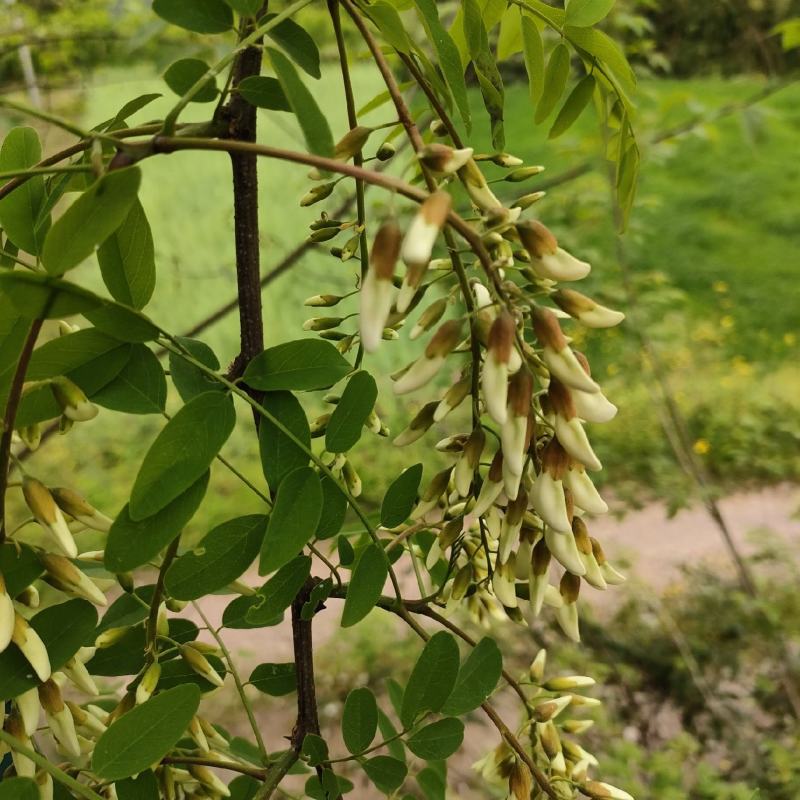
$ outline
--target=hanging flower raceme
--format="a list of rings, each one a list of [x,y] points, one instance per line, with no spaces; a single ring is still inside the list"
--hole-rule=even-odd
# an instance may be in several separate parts
[[[586,277],[592,269],[588,263],[579,260],[558,246],[557,239],[547,227],[537,220],[529,220],[516,225],[516,229],[523,246],[530,256],[530,264],[533,271],[540,279],[555,281],[575,281]]]
[[[370,266],[364,278],[360,293],[360,336],[364,348],[368,353],[376,350],[382,339],[384,328],[396,296],[396,290],[392,281],[403,235],[395,221],[387,221],[379,229],[375,238],[370,256]]]
[[[405,313],[410,306],[419,285],[428,267],[436,240],[446,222],[453,201],[447,192],[440,190],[428,196],[420,206],[408,229],[402,245],[401,257],[406,266],[407,270],[396,301],[396,308],[399,313]]]

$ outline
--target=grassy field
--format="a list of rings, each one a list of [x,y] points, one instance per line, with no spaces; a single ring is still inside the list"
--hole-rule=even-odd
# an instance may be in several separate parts
[[[800,167],[792,151],[800,123],[800,86],[789,87],[748,112],[732,115],[655,146],[646,144],[659,132],[748,97],[763,86],[757,79],[648,81],[641,86],[639,131],[644,157],[640,195],[623,245],[640,301],[635,316],[657,343],[687,417],[697,452],[726,487],[798,476],[796,409],[800,374],[796,366],[799,305],[791,300],[794,273],[799,265],[800,231],[792,225]],[[141,195],[154,231],[159,269],[159,293],[148,311],[169,330],[181,332],[235,295],[229,167],[225,156],[183,153],[147,162]],[[547,165],[543,180],[592,157],[597,167],[580,179],[553,189],[537,209],[566,245],[595,265],[589,288],[612,305],[625,306],[609,210],[608,187],[595,118],[589,113],[560,140],[548,142],[545,127],[534,128],[525,89],[512,85],[507,98],[507,149],[527,161]],[[579,340],[621,411],[616,421],[593,433],[617,492],[629,499],[648,493],[680,505],[689,495],[665,441],[634,337],[624,327]],[[265,293],[265,324],[268,344],[296,337],[309,311],[302,299],[323,290],[343,293],[353,288],[356,269],[331,257],[324,245],[307,255]],[[262,253],[265,272],[301,239],[323,205],[302,210],[297,203],[310,185],[303,167],[260,161]],[[134,476],[116,476],[120,452],[144,452],[158,420],[122,426],[108,418],[75,435],[68,459],[83,473],[80,436],[102,437],[105,476],[86,468],[87,477],[116,506]],[[115,72],[100,73],[85,95],[82,112],[87,125],[109,117],[128,99],[144,92],[167,91],[154,76]],[[419,459],[414,449],[381,451],[379,472],[364,490],[373,498],[402,467]],[[271,144],[300,148],[299,135],[288,115],[262,115],[260,137]],[[225,364],[237,353],[236,320],[233,314],[202,334]],[[326,74],[315,94],[328,112],[335,136],[345,132],[340,89],[334,75]],[[403,338],[366,363],[384,376],[405,363],[414,351]],[[396,430],[428,396],[398,405],[384,392],[378,410]],[[236,484],[223,478],[212,510],[222,516],[242,500]],[[243,434],[229,445],[230,455],[243,457],[250,474],[258,473],[252,445]],[[360,68],[353,72],[358,96],[370,99],[379,89],[372,75]],[[131,122],[142,122],[162,114],[173,100],[166,95],[137,114]],[[497,190],[509,199],[536,188],[535,178],[526,184],[497,184]],[[377,451],[368,445],[356,456],[357,466],[372,465]],[[392,119],[386,105],[365,120],[376,125]],[[477,146],[487,146],[487,131],[477,122]],[[194,107],[186,119],[202,119],[211,109]],[[388,199],[373,191],[368,199],[378,207]],[[82,267],[84,279],[96,280],[93,266]],[[478,97],[474,97],[476,119],[482,120]]]

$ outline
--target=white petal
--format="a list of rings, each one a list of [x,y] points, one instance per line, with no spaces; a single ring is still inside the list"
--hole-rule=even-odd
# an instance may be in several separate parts
[[[363,346],[367,352],[374,352],[381,342],[384,328],[389,315],[396,291],[391,281],[377,278],[371,269],[365,277],[360,294],[360,333]]]
[[[600,391],[600,387],[584,370],[572,351],[568,346],[559,352],[550,347],[544,346],[542,354],[543,358],[548,368],[553,375],[570,388],[589,393],[596,393]]]
[[[591,265],[576,258],[560,247],[554,254],[544,254],[542,258],[532,258],[531,265],[532,269],[539,277],[555,281],[575,281],[586,277],[591,270]]]
[[[444,357],[439,357],[429,358],[423,355],[394,383],[393,389],[395,394],[400,395],[415,391],[428,383],[439,371],[445,360]]]
[[[456,463],[453,475],[454,483],[456,491],[460,497],[466,497],[469,493],[473,477],[474,471],[467,457],[462,453],[459,457]]]
[[[567,453],[590,469],[597,470],[602,469],[602,465],[592,448],[582,424],[577,417],[567,420],[559,414],[555,416],[555,431],[557,439]]]
[[[504,462],[504,468],[516,475],[522,475],[525,458],[525,452],[524,447],[528,424],[528,418],[510,414],[501,429],[501,440]]]
[[[582,576],[586,574],[586,569],[580,556],[574,537],[571,533],[567,535],[561,534],[546,528],[545,535],[545,540],[548,548],[555,559],[567,570],[574,575],[578,576]]]
[[[522,477],[522,472],[516,473],[509,468],[507,462],[504,461],[503,468],[503,481],[504,491],[509,501],[515,501],[518,495]]]
[[[608,510],[608,506],[599,493],[585,470],[576,467],[568,470],[563,479],[563,483],[572,493],[575,504],[585,511],[591,514],[605,514]]]
[[[587,422],[598,423],[604,423],[613,419],[616,415],[618,410],[616,406],[607,399],[602,392],[589,393],[574,389],[571,393],[576,412],[579,417]]]
[[[14,613],[13,601],[5,590],[0,595],[0,654],[6,649],[11,641],[14,627]]]
[[[545,601],[545,597],[549,583],[548,571],[541,575],[536,575],[531,572],[529,583],[530,607],[534,616],[538,616]]]
[[[600,566],[600,569],[606,582],[611,585],[618,585],[623,583],[627,580],[625,576],[614,568],[610,563],[607,562]]]
[[[471,509],[470,514],[477,517],[486,512],[493,504],[500,494],[503,489],[503,482],[496,483],[486,478],[483,483],[474,507]]]
[[[437,225],[426,222],[422,213],[417,213],[411,223],[402,244],[401,257],[404,263],[410,267],[425,265],[430,261],[433,248],[439,233],[439,229]]]
[[[37,688],[33,688],[16,697],[15,700],[26,735],[30,737],[35,732],[38,727],[41,709]]]
[[[580,553],[580,557],[586,571],[583,577],[591,586],[600,590],[605,590],[607,587],[607,582],[592,552],[587,554]]]
[[[565,603],[562,607],[556,610],[556,618],[562,630],[572,641],[579,642],[580,638],[578,614],[576,603]]]
[[[566,504],[562,482],[554,480],[547,472],[542,472],[537,477],[531,489],[531,506],[547,525],[550,528],[562,534],[568,534],[572,539],[572,529],[567,515]]]
[[[481,382],[483,395],[487,411],[492,418],[497,424],[502,425],[507,421],[507,407],[508,373],[507,365],[496,361],[490,352],[486,358],[482,369]]]
[[[624,313],[596,304],[591,310],[583,311],[577,315],[578,320],[584,325],[591,328],[597,328],[601,329],[613,327],[621,323],[625,318]]]

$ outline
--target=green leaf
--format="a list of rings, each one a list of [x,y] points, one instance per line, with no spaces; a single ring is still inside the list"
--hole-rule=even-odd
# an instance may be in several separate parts
[[[186,684],[161,692],[128,712],[112,724],[100,737],[96,744],[92,758],[92,771],[105,780],[114,781],[139,773],[160,761],[180,739],[199,706],[200,692],[196,685]]]
[[[120,349],[127,354],[130,347],[95,329],[87,328],[49,341],[34,350],[26,375],[27,380],[40,380],[60,375],[67,375],[80,368],[87,367],[94,370],[98,368],[97,362],[111,352]]]
[[[155,285],[155,263],[153,237],[144,210],[137,198],[132,205],[120,227],[99,247],[97,254],[102,276],[106,286],[114,299],[133,308],[141,309],[150,301]]]
[[[102,301],[100,306],[84,313],[85,317],[96,327],[121,341],[132,342],[142,342],[151,341],[157,338],[160,330],[143,314],[137,310],[111,301]]]
[[[390,756],[378,755],[363,762],[362,767],[375,786],[382,792],[388,795],[393,793],[403,784],[408,772],[407,765],[402,761]]]
[[[386,713],[379,709],[379,719],[378,723],[381,736],[384,741],[388,741],[387,748],[390,755],[395,759],[405,763],[405,750],[401,739],[397,738],[398,731],[391,720]],[[400,701],[402,701],[402,696],[399,697]]]
[[[591,99],[596,85],[595,78],[591,75],[586,75],[572,90],[558,114],[549,132],[549,138],[556,138],[566,131],[578,118]]]
[[[451,693],[442,709],[443,713],[454,716],[461,716],[479,707],[493,692],[502,673],[503,662],[501,652],[495,641],[488,637],[483,637],[472,650],[460,669]]]
[[[281,51],[266,47],[269,57],[285,94],[302,130],[309,152],[323,156],[332,156],[334,149],[333,138],[326,118],[320,109],[314,97],[300,78],[290,60]]]
[[[4,295],[19,314],[28,319],[40,318],[56,319],[84,313],[101,305],[103,300],[89,291],[65,281],[39,273],[33,273],[21,270],[0,270],[0,295]]]
[[[590,60],[595,59],[600,60],[616,91],[625,105],[626,109],[630,111],[633,107],[630,97],[636,90],[636,77],[622,49],[612,38],[602,31],[592,28],[581,28],[567,27],[565,33],[574,46],[590,56]]]
[[[449,632],[441,631],[434,634],[426,644],[413,669],[404,693],[400,716],[401,721],[406,728],[411,726],[419,714],[428,711],[438,711],[442,708],[452,689],[459,670],[459,651],[455,640]]]
[[[257,595],[239,596],[229,603],[223,612],[222,621],[223,626],[232,629],[251,629],[261,627],[271,627],[281,623],[284,615],[282,609],[277,615],[263,621],[259,620],[251,623],[247,618],[250,611],[261,602],[261,596]]]
[[[326,742],[319,735],[313,734],[306,734],[303,740],[301,751],[301,755],[307,762],[309,766],[315,767],[323,763],[329,759],[329,750]]]
[[[359,371],[350,378],[329,420],[326,432],[326,448],[329,452],[336,453],[346,452],[358,442],[364,425],[377,399],[377,387],[374,378],[365,371]]]
[[[252,672],[248,682],[259,691],[270,696],[278,697],[287,695],[295,691],[297,687],[295,663],[266,663],[258,665]]]
[[[464,0],[462,5],[463,9],[463,27],[465,39],[467,46],[467,51],[471,59],[475,60],[481,52],[486,36],[486,32],[483,23],[480,7],[477,0]]]
[[[97,611],[91,603],[81,599],[74,599],[63,603],[51,606],[39,612],[31,618],[30,625],[41,638],[47,650],[52,670],[57,671],[83,646],[91,642],[97,621]],[[16,646],[11,644],[0,655],[0,702],[13,698],[38,684],[38,680],[33,673],[29,663]]]
[[[131,414],[150,414],[163,412],[166,404],[167,386],[163,369],[157,357],[143,344],[132,344],[127,362],[115,378],[90,397],[94,402],[108,409]]]
[[[257,107],[272,110],[290,112],[292,109],[280,83],[276,78],[263,76],[251,76],[243,80],[237,85],[236,89],[247,102]]]
[[[360,754],[369,747],[373,740],[377,731],[378,719],[378,709],[375,697],[371,690],[365,687],[361,687],[353,690],[349,693],[344,705],[342,720],[342,731],[344,743],[349,751],[355,755]]]
[[[263,472],[271,491],[276,493],[282,480],[291,472],[298,468],[308,466],[311,441],[309,425],[304,410],[295,396],[287,391],[265,392],[260,405],[295,436],[306,448],[301,447],[268,418],[262,418],[258,432],[259,448]]]
[[[195,685],[204,693],[210,692],[218,688],[215,684],[198,674],[182,659],[177,658],[163,663],[158,685],[160,690],[166,690],[178,686],[189,684]],[[206,659],[217,674],[224,679],[226,672],[225,665],[221,659],[213,655],[205,655]]]
[[[159,796],[159,787],[152,769],[141,773],[135,778],[129,778],[122,781],[117,781],[114,786],[118,800],[151,800]]]
[[[128,118],[155,100],[163,96],[159,93],[146,93],[132,99],[124,104],[114,117],[106,123],[102,123],[96,127],[97,129],[111,131],[120,129]]]
[[[249,515],[227,521],[212,529],[200,542],[194,550],[182,555],[172,563],[165,576],[165,585],[170,595],[179,600],[194,600],[218,590],[240,577],[253,562],[259,551],[267,522],[267,517],[262,515]]]
[[[445,800],[447,791],[446,776],[443,775],[431,765],[421,770],[416,776],[417,781],[424,794],[425,800]]]
[[[173,62],[164,73],[164,80],[168,86],[176,95],[181,96],[189,92],[192,87],[207,74],[210,68],[207,63],[200,59],[192,58],[186,58]],[[204,82],[202,88],[192,96],[191,102],[200,103],[213,102],[219,93],[215,76],[209,76]]]
[[[348,502],[346,497],[337,485],[335,481],[323,474],[320,481],[323,495],[323,502],[320,520],[315,533],[316,538],[321,539],[331,538],[341,530],[348,508]]]
[[[417,500],[418,491],[423,472],[423,463],[418,463],[403,471],[390,485],[383,499],[380,517],[382,526],[391,529],[403,523],[409,516]]]
[[[510,58],[523,50],[523,37],[521,25],[521,17],[520,8],[510,5],[503,15],[501,20],[497,46],[497,56],[498,60],[502,61]]]
[[[279,486],[262,546],[259,567],[259,574],[264,575],[281,567],[297,556],[307,542],[312,538],[320,519],[322,507],[322,492],[319,479],[315,471],[309,467],[300,467],[286,476]]]
[[[156,555],[174,539],[193,516],[205,495],[210,475],[207,470],[203,475],[178,496],[155,514],[143,520],[131,520],[128,504],[120,512],[110,529],[104,556],[105,565],[109,571],[116,573],[129,571],[144,564]]]
[[[39,254],[49,223],[49,216],[43,225],[37,224],[38,215],[43,205],[45,193],[43,176],[37,175],[30,178],[0,201],[0,226],[8,237],[18,248],[34,255]],[[35,165],[41,160],[41,147],[38,135],[35,129],[28,127],[17,127],[10,130],[3,141],[0,151],[0,172],[26,169]]]
[[[320,65],[320,55],[315,41],[303,27],[290,18],[286,18],[268,31],[267,35],[286,52],[295,63],[308,74],[317,79],[321,78]],[[262,21],[266,22],[277,15],[270,14],[264,17]]]
[[[436,760],[448,758],[456,752],[462,744],[464,735],[464,724],[457,718],[449,717],[431,723],[412,735],[407,741],[408,749],[418,757],[425,760]]]
[[[137,166],[106,173],[89,187],[52,226],[45,239],[42,251],[42,260],[49,275],[61,275],[87,258],[122,224],[136,199],[141,177]]]
[[[615,0],[567,0],[565,22],[568,25],[578,27],[590,27],[598,23],[607,16],[615,4]]]
[[[231,29],[233,25],[233,15],[229,6],[222,0],[192,0],[188,2],[184,0],[153,0],[152,10],[166,21],[191,31],[209,34],[222,33]]]
[[[39,789],[35,781],[29,778],[21,777],[13,777],[9,778],[4,778],[0,784],[0,800],[40,800],[40,796]]]
[[[375,606],[380,596],[388,574],[388,565],[386,555],[382,549],[374,543],[370,543],[363,549],[354,569],[348,589],[341,620],[342,627],[349,627],[355,624],[365,617]]]
[[[373,21],[383,37],[389,45],[400,52],[409,55],[412,50],[412,44],[398,11],[390,3],[379,0],[367,6],[365,10]]]
[[[187,402],[199,394],[210,391],[225,391],[225,386],[211,377],[187,360],[174,352],[170,351],[169,355],[170,377],[182,399]],[[219,370],[220,364],[217,357],[212,349],[202,341],[183,337],[177,337],[177,341],[196,360],[213,371]]]
[[[5,582],[6,592],[13,598],[25,589],[37,578],[42,574],[43,569],[33,549],[29,546],[23,544],[6,542],[0,546],[0,572]]]
[[[570,59],[569,50],[565,44],[559,42],[552,52],[548,61],[545,75],[543,92],[537,108],[534,120],[537,125],[549,116],[564,91],[570,70]]]
[[[230,793],[230,800],[253,800],[261,784],[258,780],[246,775],[240,775],[234,779],[228,786]],[[228,0],[228,2],[233,2],[233,0]],[[242,0],[237,0],[237,2],[242,2]]]
[[[246,16],[255,16],[263,5],[263,0],[225,0],[226,3],[239,13]]]
[[[436,50],[440,67],[450,90],[452,94],[461,117],[469,132],[470,126],[470,115],[469,102],[460,55],[457,47],[451,37],[442,25],[438,15],[436,0],[413,0],[420,12],[428,35]]]
[[[231,398],[218,392],[207,392],[194,398],[177,412],[160,433],[146,454],[132,489],[128,512],[132,520],[140,521],[156,514],[183,493],[204,474],[232,431],[235,423],[235,412]]]
[[[251,360],[246,369],[243,378],[246,383],[253,388],[264,391],[287,390],[313,390],[327,388],[340,380],[351,370],[351,366],[331,343],[321,339],[301,339],[268,348]]]
[[[258,591],[255,602],[244,617],[251,624],[267,624],[278,615],[288,608],[306,581],[310,573],[311,561],[307,556],[298,556],[278,570]]]

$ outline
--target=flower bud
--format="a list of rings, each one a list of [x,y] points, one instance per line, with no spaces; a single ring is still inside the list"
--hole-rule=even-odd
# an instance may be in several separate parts
[[[219,796],[230,797],[231,794],[229,789],[211,769],[205,766],[197,764],[189,764],[189,771],[193,777],[212,792],[214,796]]]
[[[1,571],[0,574],[0,654],[7,648],[11,641],[14,628],[15,613],[12,599],[7,591],[5,581]]]
[[[553,719],[571,703],[571,695],[565,695],[557,698],[552,698],[536,705],[533,710],[533,717],[538,722],[546,722]]]
[[[398,296],[396,306],[399,313],[407,311],[429,263],[436,240],[447,219],[451,206],[451,197],[447,192],[440,190],[430,195],[423,201],[410,225],[402,244],[401,257],[408,268]]]
[[[487,352],[482,371],[482,390],[488,413],[497,424],[503,425],[507,418],[507,403],[509,364],[510,357],[513,350],[516,329],[513,317],[506,311],[502,311],[493,322],[488,337]]]
[[[98,415],[98,407],[90,402],[82,390],[71,380],[60,375],[50,381],[50,388],[65,417],[74,422],[91,420]]]
[[[511,206],[524,210],[538,202],[546,196],[546,191],[537,191],[522,196],[511,203]],[[530,254],[528,254],[528,262],[530,259]],[[518,258],[518,257],[515,252],[515,257]]]
[[[508,182],[520,182],[537,175],[544,171],[545,167],[541,165],[533,165],[535,166],[522,167],[513,170],[504,177],[504,180]]]
[[[458,172],[465,188],[473,204],[480,210],[490,212],[503,207],[501,203],[491,190],[481,170],[473,160],[469,160]]]
[[[462,453],[456,463],[454,470],[454,482],[457,493],[461,497],[465,497],[469,494],[475,471],[478,467],[485,443],[485,434],[483,429],[479,424],[473,430],[463,449]]]
[[[571,522],[568,516],[563,484],[563,478],[568,468],[569,458],[558,442],[554,439],[547,445],[542,454],[542,468],[535,480],[531,492],[531,499],[533,508],[538,515],[553,530],[564,534],[571,533]]]
[[[543,538],[532,548],[529,576],[529,601],[532,613],[537,617],[541,612],[549,582],[548,576],[551,554]],[[544,668],[542,664],[542,673]]]
[[[580,517],[574,516],[572,523],[572,527],[577,549],[585,570],[584,579],[595,588],[602,590],[607,589],[607,584],[594,555],[591,541],[586,524]]]
[[[380,161],[386,161],[392,158],[396,153],[396,147],[391,142],[387,141],[380,146],[376,152],[376,158]]]
[[[322,243],[330,240],[336,237],[341,232],[342,228],[338,226],[330,226],[314,230],[309,236],[309,241],[316,243]],[[333,249],[331,251],[333,255]]]
[[[570,692],[576,689],[581,689],[594,686],[596,683],[595,679],[589,676],[579,675],[570,675],[566,676],[552,678],[543,684],[544,689],[553,692]]]
[[[42,429],[41,425],[39,423],[35,423],[28,426],[24,426],[18,429],[18,433],[25,446],[32,452],[36,451],[41,443]]]
[[[350,461],[346,460],[342,467],[342,477],[348,490],[353,497],[359,497],[362,490],[362,482],[360,477]]]
[[[497,599],[502,603],[505,608],[516,608],[518,604],[515,590],[516,564],[515,553],[510,553],[508,561],[504,563],[496,563],[492,578],[492,588]]]
[[[533,683],[537,684],[541,684],[544,674],[546,666],[547,652],[545,648],[541,648],[538,652],[531,664],[529,671],[529,675]]]
[[[135,696],[137,706],[145,703],[152,695],[156,688],[160,678],[161,672],[161,664],[157,661],[150,664],[145,671],[136,689]]]
[[[26,735],[29,737],[33,735],[38,728],[41,709],[41,705],[37,688],[34,687],[19,695],[14,700],[19,717]]]
[[[441,325],[429,342],[423,354],[395,383],[393,387],[395,394],[400,395],[414,391],[425,385],[439,372],[447,357],[460,341],[462,325],[459,320],[451,320]]]
[[[70,561],[62,556],[54,554],[41,554],[40,559],[46,573],[46,580],[55,587],[66,593],[86,599],[98,606],[107,606],[106,596],[99,589],[87,576]]]
[[[361,233],[359,232],[350,237],[342,248],[339,256],[341,261],[344,262],[352,258],[358,252],[361,241]]]
[[[68,488],[58,487],[50,490],[52,497],[61,510],[90,529],[105,532],[109,530],[113,521],[108,517],[101,513],[76,492]]]
[[[450,387],[438,405],[434,417],[435,421],[438,422],[445,418],[449,413],[459,406],[470,393],[472,381],[470,372],[467,370],[457,382]]]
[[[452,174],[465,165],[472,156],[473,148],[456,149],[441,143],[432,143],[423,147],[417,155],[419,161],[432,172],[439,176]]]
[[[445,312],[448,304],[446,298],[440,298],[426,308],[420,316],[417,322],[412,329],[409,336],[411,340],[418,338],[421,334],[434,326],[441,318]]]
[[[72,657],[65,665],[61,667],[61,672],[80,690],[90,695],[95,696],[99,695],[99,690],[91,675],[83,662],[76,657]]]
[[[20,744],[32,750],[32,743],[28,735],[26,735],[22,722],[18,714],[12,712],[6,719],[3,727],[6,733],[18,740]],[[34,778],[36,770],[34,762],[11,747],[11,756],[17,777],[28,778]]]
[[[37,522],[47,530],[58,547],[67,557],[74,558],[77,554],[77,547],[65,520],[52,495],[45,485],[36,479],[26,475],[23,479],[23,495],[28,506]]]
[[[483,482],[480,492],[473,508],[470,513],[471,516],[477,518],[486,512],[494,503],[502,491],[503,487],[503,478],[502,474],[503,466],[503,459],[502,450],[498,450],[495,454],[486,477]]]
[[[583,427],[577,415],[571,395],[568,389],[557,379],[552,379],[548,388],[548,400],[555,413],[554,420],[554,426],[557,439],[570,456],[588,468],[595,470],[601,469],[602,465],[593,450]]]
[[[537,307],[533,309],[532,320],[535,333],[543,349],[542,357],[550,372],[564,384],[570,388],[589,393],[599,392],[599,387],[586,372],[574,352],[570,348],[554,313],[548,309]]]
[[[123,638],[128,632],[130,628],[123,626],[106,629],[96,637],[94,645],[98,649],[105,649],[111,647]]]
[[[560,289],[552,295],[554,302],[564,311],[588,327],[593,328],[609,328],[617,325],[624,320],[625,315],[621,312],[610,309],[597,303],[590,298],[576,291],[569,289]]]
[[[18,613],[15,617],[12,639],[33,669],[40,681],[44,682],[50,678],[51,672],[50,663],[46,648],[38,634]]]
[[[515,759],[509,777],[509,790],[515,800],[530,800],[532,789],[532,777],[529,769],[526,764],[518,759]]]
[[[327,183],[314,185],[300,200],[300,207],[307,207],[325,199],[331,195],[338,181],[333,181]]]
[[[402,240],[402,233],[395,222],[389,220],[381,226],[376,235],[370,256],[370,265],[360,290],[360,332],[362,344],[367,352],[372,352],[377,349],[396,294],[392,279]]]
[[[425,433],[434,423],[434,414],[438,404],[435,400],[424,405],[417,415],[413,418],[408,427],[404,430],[395,438],[393,442],[395,446],[404,446],[412,443],[422,437]]]
[[[544,540],[553,557],[570,573],[577,576],[583,576],[586,572],[586,568],[582,560],[573,535],[565,535],[546,527],[544,534]]]
[[[39,699],[44,710],[48,725],[54,737],[64,752],[73,757],[78,757],[82,754],[75,729],[74,721],[70,711],[64,702],[59,689],[55,682],[51,679],[42,683],[38,688]]]
[[[612,785],[602,782],[592,781],[588,781],[580,787],[582,793],[593,800],[635,800],[630,794]]]
[[[580,261],[558,246],[557,238],[538,220],[528,220],[517,225],[516,229],[522,244],[529,254],[531,268],[540,279],[556,281],[575,281],[584,278],[589,274],[591,267],[588,263]]]
[[[593,555],[598,564],[603,577],[608,584],[617,585],[625,582],[626,578],[623,574],[619,573],[607,560],[604,552],[599,542],[595,539],[590,537]]]
[[[435,475],[422,495],[419,501],[411,512],[411,518],[415,520],[422,518],[436,507],[441,496],[447,489],[451,473],[453,468],[446,468]]]
[[[343,298],[337,295],[325,294],[327,295],[315,295],[308,298],[304,301],[304,306],[319,307],[331,307],[337,305]]]
[[[523,165],[524,161],[521,159],[508,153],[503,152],[493,154],[489,159],[496,165],[505,168],[519,167]]]
[[[206,658],[194,648],[188,645],[181,645],[179,649],[180,655],[186,664],[195,672],[209,682],[218,687],[222,686],[224,682],[223,678],[216,672]]]
[[[80,326],[76,324],[72,324],[65,320],[59,320],[57,325],[58,329],[59,336],[65,336],[70,334],[75,333],[81,330]]]
[[[334,153],[334,157],[339,160],[347,161],[362,150],[374,128],[359,125],[347,132],[335,146]]]
[[[563,484],[572,494],[576,506],[591,514],[603,514],[608,512],[608,506],[600,495],[590,478],[581,464],[573,462],[563,476]]]
[[[515,475],[522,475],[527,448],[526,443],[529,416],[531,411],[531,403],[533,388],[533,379],[528,369],[521,369],[512,377],[508,387],[507,418],[501,429],[501,439],[505,463],[508,469]]]

